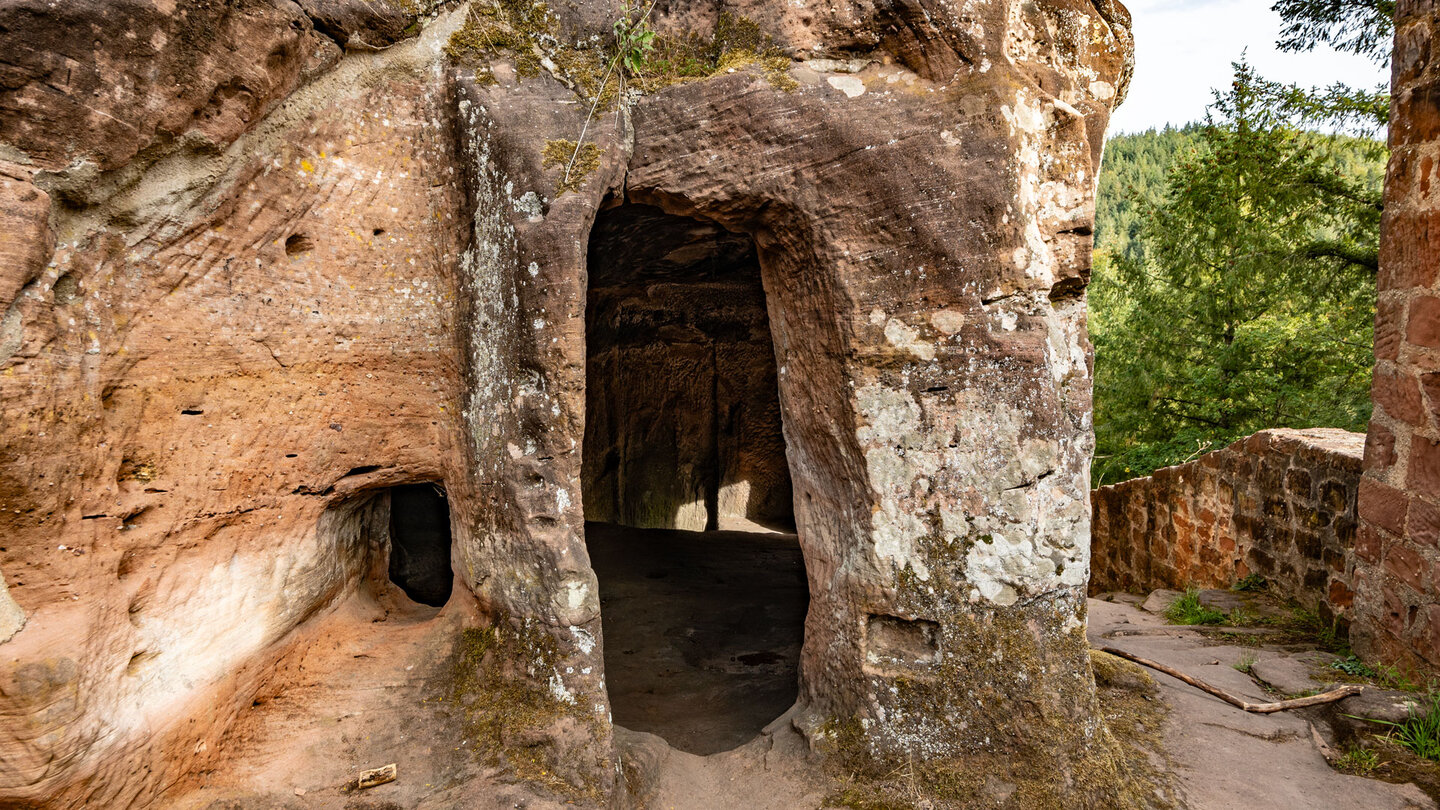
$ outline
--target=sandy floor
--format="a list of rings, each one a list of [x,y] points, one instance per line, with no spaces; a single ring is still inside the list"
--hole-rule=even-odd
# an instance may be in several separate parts
[[[765,726],[789,709],[797,696],[797,669],[808,597],[801,552],[795,535],[728,532],[701,533],[632,529],[602,524],[587,525],[587,543],[600,584],[607,679],[615,722],[631,730],[656,734],[680,751],[703,755],[734,749],[756,737]]]

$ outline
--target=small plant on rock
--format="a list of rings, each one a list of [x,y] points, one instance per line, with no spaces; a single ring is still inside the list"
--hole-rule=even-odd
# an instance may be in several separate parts
[[[1340,770],[1363,776],[1370,775],[1380,766],[1379,756],[1374,752],[1358,747],[1352,747],[1335,762]]]
[[[1440,762],[1440,693],[1431,693],[1424,704],[1411,710],[1410,716],[1402,722],[1375,721],[1391,727],[1390,738],[1423,759]]]
[[[1330,667],[1347,675],[1358,678],[1373,680],[1377,678],[1378,674],[1374,668],[1353,654],[1348,657],[1331,662]]]
[[[631,75],[639,75],[645,66],[654,47],[656,34],[650,26],[649,18],[653,3],[650,8],[627,7],[622,14],[613,24],[613,30],[617,45],[619,62]]]
[[[1389,665],[1372,665],[1351,654],[1344,658],[1331,662],[1330,667],[1352,678],[1371,682],[1383,687],[1400,691],[1421,691],[1422,687],[1397,668]]]
[[[1241,578],[1232,585],[1231,590],[1237,592],[1262,592],[1268,590],[1268,580],[1263,576],[1251,573]]]
[[[1184,625],[1219,625],[1226,621],[1226,614],[1202,605],[1198,588],[1190,587],[1167,608],[1164,614],[1167,620],[1173,624]]]
[[[1241,656],[1241,657],[1232,667],[1238,671],[1250,675],[1254,675],[1254,667],[1257,661],[1256,654],[1247,652]]]
[[[1259,615],[1252,611],[1238,607],[1231,610],[1226,619],[1227,625],[1240,627],[1253,625],[1259,623],[1260,619]]]

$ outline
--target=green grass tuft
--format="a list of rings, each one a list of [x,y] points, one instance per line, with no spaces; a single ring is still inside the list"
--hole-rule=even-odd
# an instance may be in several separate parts
[[[1401,722],[1375,721],[1391,727],[1390,738],[1419,757],[1440,763],[1440,693],[1432,693],[1427,698],[1425,704],[1412,710],[1409,718]]]
[[[1226,622],[1227,616],[1222,612],[1201,605],[1198,588],[1190,587],[1166,609],[1164,614],[1169,623],[1181,625],[1218,625]]]
[[[1246,651],[1236,663],[1232,664],[1233,668],[1248,675],[1253,675],[1254,666],[1257,661],[1256,654]]]
[[[1337,767],[1344,771],[1364,776],[1369,775],[1377,769],[1380,764],[1378,753],[1354,746],[1346,752],[1336,763]]]

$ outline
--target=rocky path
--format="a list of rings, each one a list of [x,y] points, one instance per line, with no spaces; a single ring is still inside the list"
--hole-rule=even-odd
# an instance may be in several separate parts
[[[454,626],[445,617],[405,616],[376,624],[366,605],[355,602],[326,619],[306,653],[286,661],[291,687],[258,703],[229,739],[225,768],[163,804],[177,810],[250,810],[283,807],[289,810],[492,808],[559,808],[559,804],[529,796],[493,774],[468,773],[453,728],[416,726],[414,707],[431,696],[422,682],[440,670]],[[1163,674],[1151,673],[1169,713],[1162,735],[1166,769],[1174,778],[1174,791],[1190,810],[1349,810],[1435,810],[1437,803],[1414,784],[1397,784],[1343,773],[1329,766],[1316,735],[1337,751],[1347,749],[1344,713],[1403,716],[1405,695],[1373,689],[1336,707],[1264,715],[1247,713]],[[750,742],[723,753],[701,756],[674,749],[656,735],[618,730],[633,784],[649,784],[644,806],[653,810],[813,810],[826,807],[836,783],[784,717]],[[1267,636],[1264,645],[1235,642],[1265,632],[1169,625],[1159,613],[1166,594],[1144,609],[1135,597],[1090,601],[1089,633],[1092,646],[1111,646],[1166,664],[1246,699],[1259,703],[1326,687],[1331,655]],[[398,760],[401,779],[359,796],[342,794],[337,787],[362,767]]]
[[[1436,808],[1436,803],[1415,786],[1344,774],[1330,767],[1315,740],[1312,728],[1333,745],[1336,733],[1327,720],[1333,713],[1315,709],[1266,715],[1248,713],[1166,675],[1152,671],[1163,699],[1172,710],[1164,735],[1164,745],[1181,794],[1192,810],[1235,810],[1257,808],[1408,810]],[[1215,634],[1203,628],[1175,626],[1135,602],[1091,600],[1088,633],[1093,647],[1112,646],[1170,666],[1252,702],[1271,702],[1287,695],[1325,688],[1326,682],[1313,680],[1309,674],[1327,662],[1325,652],[1285,649],[1277,645],[1253,646],[1215,642]],[[1373,693],[1363,699],[1369,709],[1378,709]],[[1255,677],[1236,668],[1237,664],[1251,670]]]

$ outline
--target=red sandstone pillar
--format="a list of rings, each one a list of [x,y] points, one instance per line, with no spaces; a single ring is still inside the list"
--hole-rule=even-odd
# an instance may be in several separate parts
[[[1420,671],[1440,671],[1440,437],[1440,290],[1437,286],[1440,249],[1440,61],[1432,60],[1432,43],[1440,29],[1440,5],[1434,0],[1400,0],[1397,8],[1392,83],[1393,101],[1390,130],[1392,154],[1387,173],[1375,336],[1376,361],[1372,394],[1375,408],[1369,428],[1359,500],[1360,521],[1354,552],[1356,594],[1352,641],[1358,653]]]

